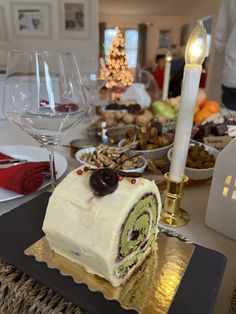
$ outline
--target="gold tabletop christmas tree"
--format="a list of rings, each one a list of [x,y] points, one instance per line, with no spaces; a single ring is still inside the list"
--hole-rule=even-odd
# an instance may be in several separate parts
[[[113,41],[109,52],[106,61],[105,67],[101,67],[100,77],[107,80],[106,87],[111,89],[117,87],[119,88],[129,86],[133,83],[134,79],[131,70],[128,65],[127,57],[125,51],[125,40],[123,35],[119,28],[116,28],[116,35]]]

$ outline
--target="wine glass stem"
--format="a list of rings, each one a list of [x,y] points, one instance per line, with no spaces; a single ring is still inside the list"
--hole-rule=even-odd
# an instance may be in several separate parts
[[[96,117],[96,109],[94,103],[91,103],[90,106],[91,106],[90,111],[90,113],[92,120],[97,120],[95,119]]]
[[[51,175],[51,188],[52,192],[53,192],[56,186],[56,173],[54,157],[54,147],[50,146],[47,147],[47,148],[49,156],[50,171]]]

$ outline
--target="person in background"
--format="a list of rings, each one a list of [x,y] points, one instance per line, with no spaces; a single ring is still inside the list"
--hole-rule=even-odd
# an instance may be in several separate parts
[[[163,88],[164,79],[165,61],[165,55],[163,54],[158,54],[155,59],[156,67],[153,73],[155,79],[158,87],[161,91]]]
[[[183,57],[175,57],[172,59],[171,66],[171,72],[169,88],[169,98],[179,96],[181,93],[182,82],[184,70],[185,61]]]
[[[204,61],[203,65],[202,66],[202,72],[201,74],[199,87],[201,88],[205,88],[206,87],[207,73],[208,58],[207,57]]]
[[[223,0],[220,9],[218,16],[215,35],[215,44],[216,48],[220,53],[224,54],[224,63],[222,75],[222,101],[225,106],[229,109],[236,110],[236,0]]]

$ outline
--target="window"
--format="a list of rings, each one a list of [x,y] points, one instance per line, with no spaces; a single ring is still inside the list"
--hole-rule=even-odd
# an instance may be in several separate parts
[[[160,30],[159,39],[159,47],[162,48],[169,48],[170,46],[170,39],[171,31],[169,30]]]
[[[105,29],[104,42],[105,57],[106,56],[107,56],[109,52],[109,50],[111,46],[113,39],[115,36],[116,32],[114,28],[110,29]]]
[[[127,55],[128,61],[128,63],[131,68],[135,68],[137,64],[138,50],[138,30],[136,29],[126,29],[124,30],[125,36],[125,51]],[[109,52],[114,36],[115,38],[116,33],[115,28],[107,28],[109,29],[105,29],[104,43],[105,55],[106,57]]]
[[[138,31],[135,29],[128,29],[126,30],[125,31],[125,50],[127,55],[129,66],[132,68],[136,67],[137,63],[138,49]]]

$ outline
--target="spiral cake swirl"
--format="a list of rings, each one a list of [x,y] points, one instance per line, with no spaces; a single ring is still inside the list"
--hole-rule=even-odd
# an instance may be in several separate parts
[[[117,261],[119,266],[115,274],[120,277],[124,277],[132,267],[140,258],[155,240],[157,232],[157,211],[158,205],[156,196],[152,194],[145,195],[136,203],[128,214],[127,218],[122,226],[121,234],[119,240]]]
[[[126,280],[137,266],[141,264],[143,259],[148,255],[156,238],[158,230],[157,226],[161,208],[161,202],[158,189],[154,182],[141,178],[121,178],[116,187],[110,194],[101,196],[97,195],[91,187],[91,179],[92,171],[85,171],[83,166],[71,172],[56,188],[49,201],[43,227],[45,233],[50,246],[55,252],[83,266],[88,272],[96,274],[110,281],[113,286],[118,286]]]

